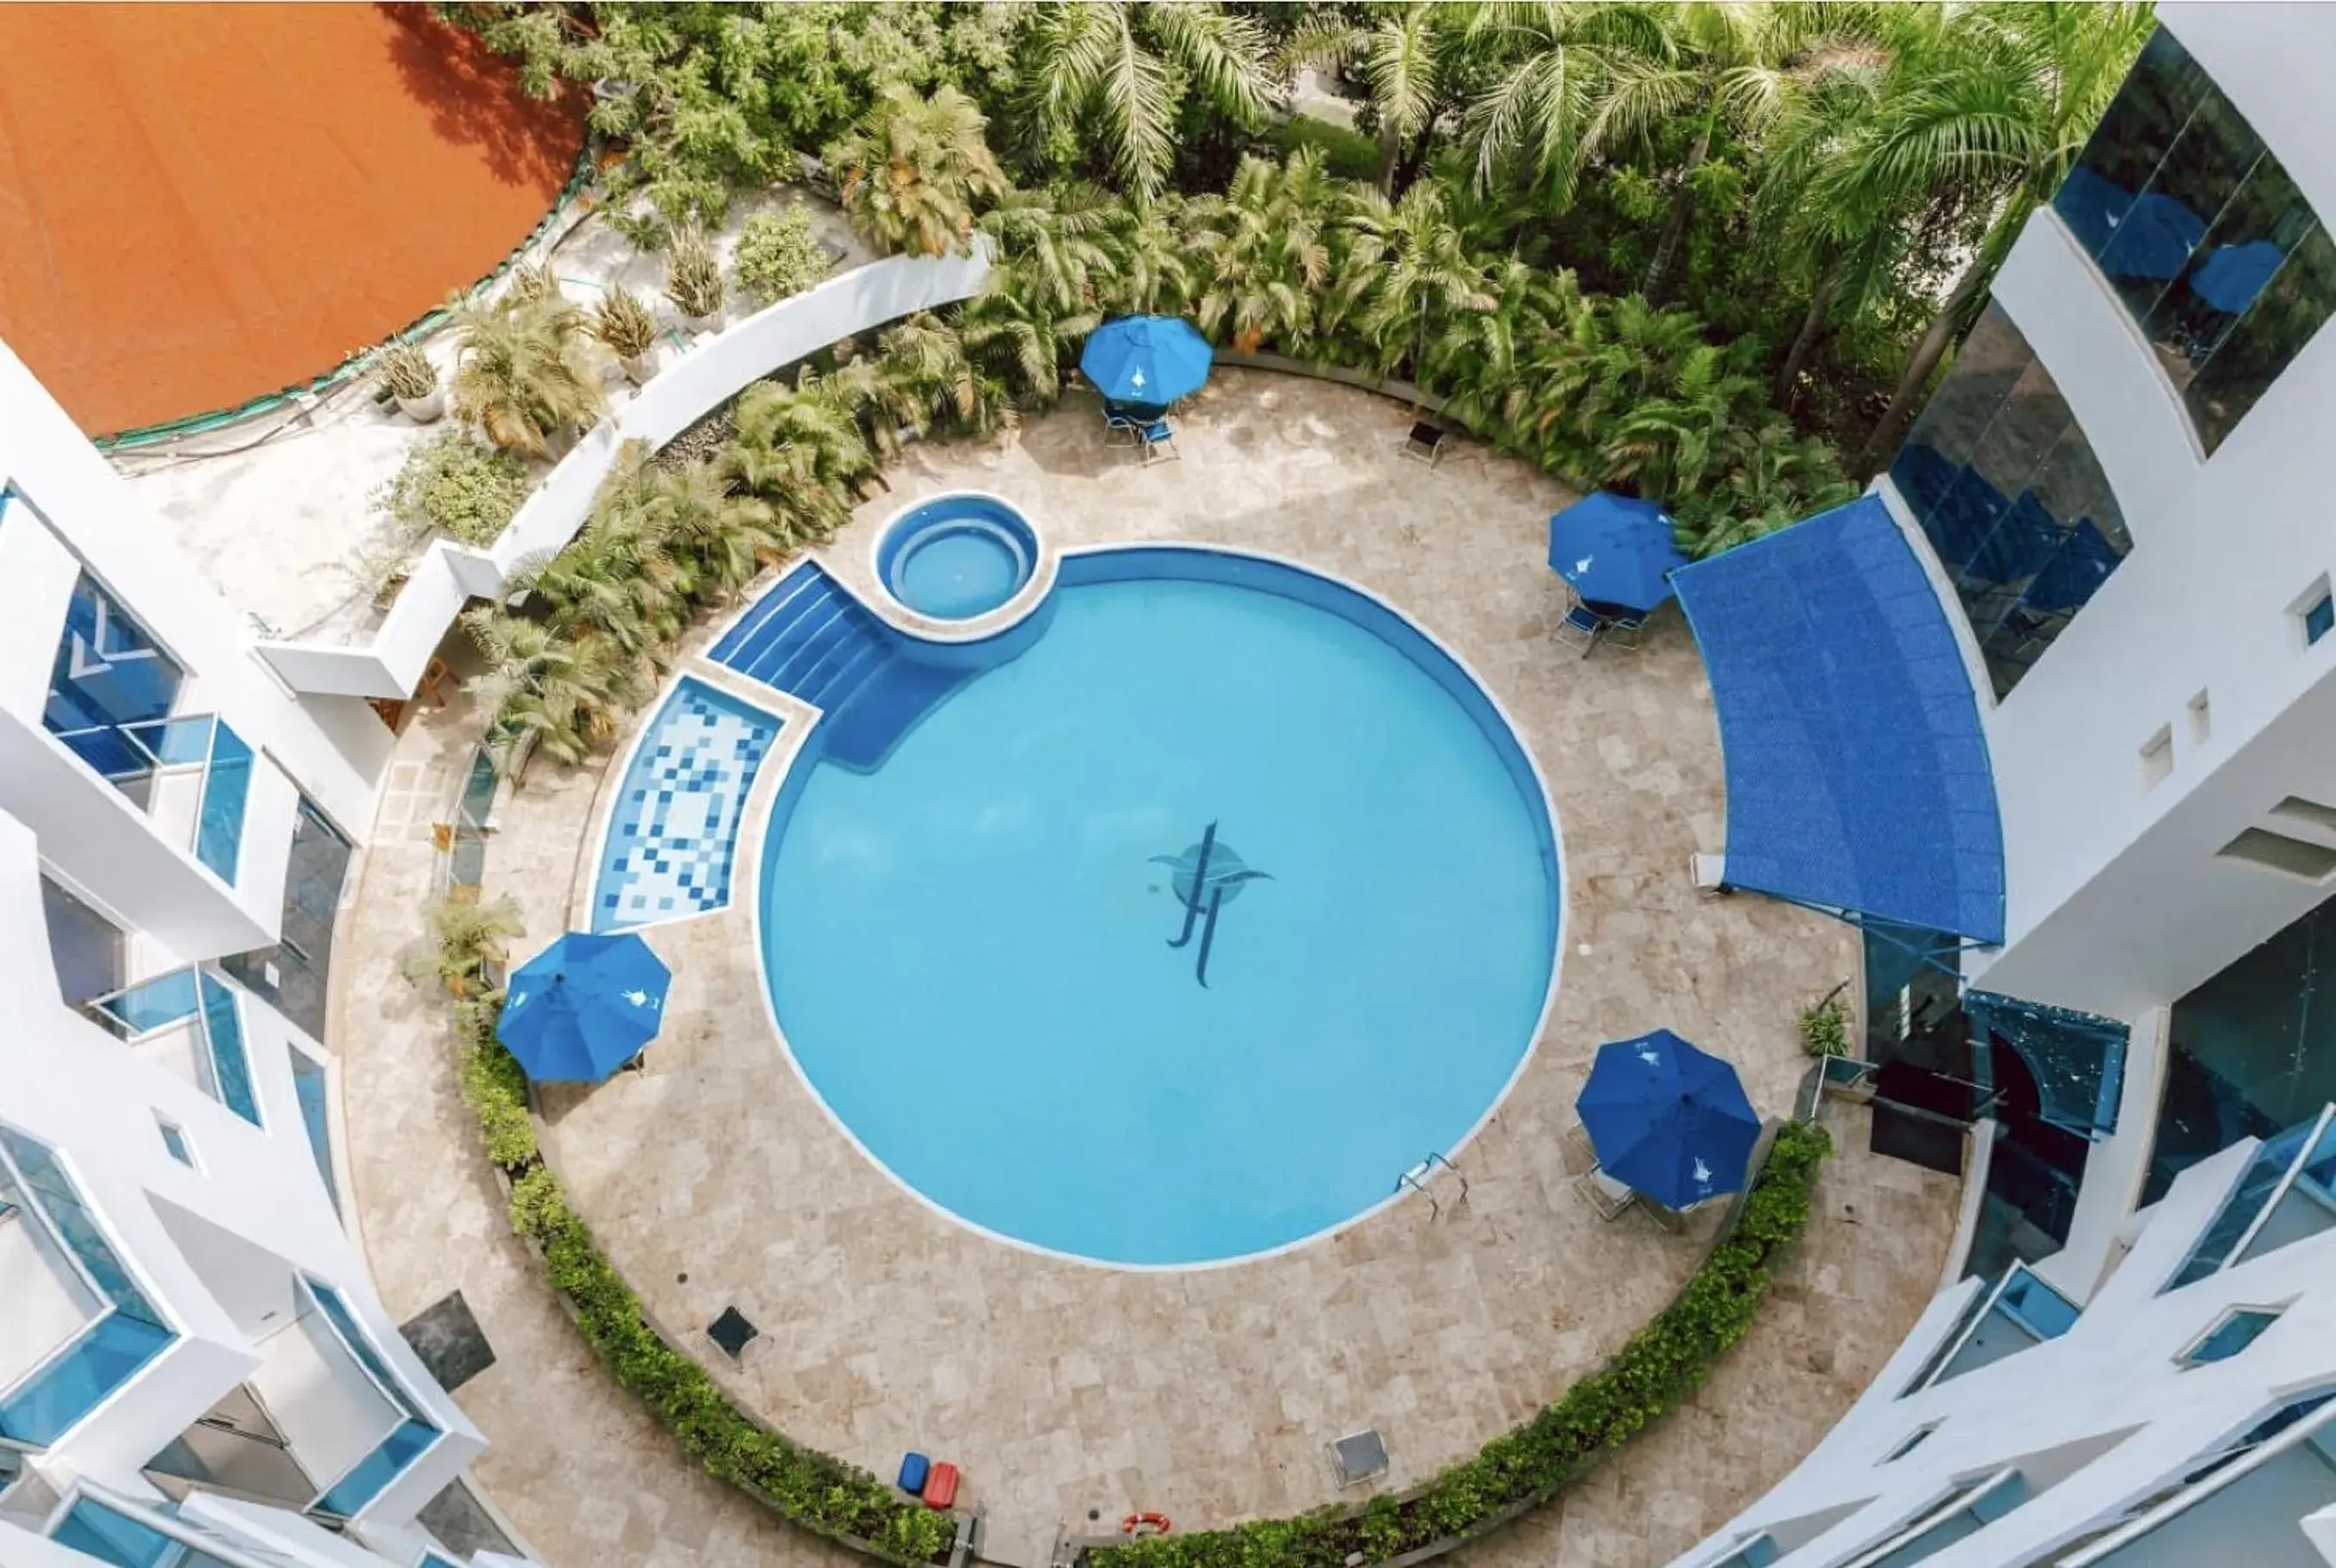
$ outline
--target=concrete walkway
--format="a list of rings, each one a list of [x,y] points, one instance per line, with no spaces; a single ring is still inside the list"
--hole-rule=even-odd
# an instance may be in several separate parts
[[[1491,1128],[1462,1154],[1475,1191],[1462,1217],[1435,1225],[1403,1205],[1281,1259],[1231,1270],[1141,1276],[1063,1264],[987,1242],[930,1213],[866,1165],[794,1081],[764,1023],[745,920],[722,914],[652,931],[681,980],[654,1068],[568,1107],[555,1135],[561,1161],[611,1254],[665,1321],[696,1324],[730,1300],[781,1332],[725,1380],[782,1427],[881,1471],[911,1438],[967,1462],[971,1495],[993,1508],[992,1553],[1027,1563],[1060,1522],[1161,1506],[1189,1527],[1334,1501],[1321,1441],[1371,1421],[1388,1432],[1400,1485],[1464,1456],[1595,1366],[1664,1301],[1694,1263],[1698,1239],[1588,1221],[1555,1153],[1591,1044],[1657,1017],[1738,1062],[1757,1105],[1782,1113],[1801,1067],[1792,1013],[1850,971],[1850,936],[1836,925],[1757,899],[1701,900],[1685,884],[1688,851],[1718,847],[1717,738],[1693,647],[1675,623],[1637,658],[1573,659],[1548,643],[1558,599],[1534,541],[1561,490],[1533,471],[1466,446],[1434,472],[1397,458],[1405,411],[1363,393],[1253,373],[1225,375],[1179,423],[1184,463],[1143,472],[1100,450],[1091,408],[1069,407],[1004,443],[918,450],[861,524],[923,492],[965,483],[1030,497],[1065,538],[1220,538],[1327,566],[1385,594],[1469,659],[1507,706],[1556,793],[1568,882],[1566,974],[1552,1030]],[[477,721],[459,708],[423,715],[406,738],[344,943],[339,1047],[366,1236],[384,1300],[402,1316],[460,1285],[502,1360],[458,1395],[493,1442],[480,1477],[552,1563],[786,1561],[828,1553],[704,1480],[592,1363],[506,1226],[451,1076],[440,1009],[394,978],[396,953],[413,947],[433,862],[427,825],[453,798]],[[1628,1566],[1667,1561],[1772,1485],[1849,1404],[1933,1291],[1956,1216],[1953,1181],[1865,1154],[1863,1122],[1844,1120],[1817,1220],[1749,1337],[1698,1399],[1562,1501],[1470,1554],[1478,1563]],[[569,924],[603,768],[534,774],[488,849],[488,891],[519,896],[535,942]],[[1139,1386],[1109,1387],[1106,1365],[1144,1368]],[[865,554],[857,531],[835,554],[841,570]]]

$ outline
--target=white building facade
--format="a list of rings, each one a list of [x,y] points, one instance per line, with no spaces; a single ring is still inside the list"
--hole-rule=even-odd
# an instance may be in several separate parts
[[[1974,330],[1879,486],[1961,637],[1991,761],[2003,836],[2005,941],[1912,961],[1903,932],[1867,940],[1868,1049],[1883,1101],[1910,1078],[1930,1086],[1913,1118],[1976,1124],[1953,1279],[1846,1417],[1777,1487],[1679,1562],[1695,1568],[2221,1564],[2314,1568],[2336,1554],[2336,333],[2325,330],[2336,288],[2336,6],[2167,2],[2155,36],[2053,203],[2029,219]]]
[[[334,919],[394,735],[362,699],[295,696],[255,654],[250,633],[23,365],[0,346],[0,1561],[15,1568],[87,1568],[90,1563],[352,1568],[472,1562],[425,1524],[484,1444],[380,1306],[344,1218],[347,1181],[336,1164],[333,1058],[321,1039]]]

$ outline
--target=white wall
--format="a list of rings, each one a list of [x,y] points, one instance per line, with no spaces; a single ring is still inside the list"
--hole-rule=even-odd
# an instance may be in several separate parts
[[[371,822],[373,793],[394,737],[358,703],[302,700],[274,677],[254,654],[249,628],[175,543],[169,531],[117,474],[11,351],[0,344],[0,479],[13,482],[71,546],[73,551],[199,679],[200,706],[218,710],[248,742],[270,753],[344,828],[361,834]],[[20,705],[48,675],[61,626],[62,608],[49,577],[22,584],[12,575],[0,575],[0,698],[17,712],[39,713]],[[0,534],[29,528],[33,521],[11,511]]]
[[[394,698],[409,696],[467,598],[497,593],[513,572],[564,547],[585,524],[594,498],[626,442],[638,440],[658,447],[757,379],[840,340],[914,312],[958,302],[978,291],[988,269],[985,254],[941,257],[895,257],[847,271],[745,318],[667,364],[635,396],[577,443],[483,554],[438,541],[423,553],[379,628],[358,645],[269,641],[258,648],[285,680],[302,691]]]

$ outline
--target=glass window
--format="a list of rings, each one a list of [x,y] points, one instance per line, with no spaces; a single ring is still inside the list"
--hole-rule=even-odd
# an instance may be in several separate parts
[[[2181,1171],[2247,1137],[2268,1139],[2312,1118],[2336,1096],[2336,1006],[2317,1006],[2323,982],[2336,987],[2336,974],[2322,974],[2321,962],[2336,963],[2336,902],[2327,901],[2176,1002],[2171,1012],[2167,1070],[2143,1202],[2156,1202]]]
[[[185,675],[180,667],[111,595],[83,573],[74,589],[59,643],[44,713],[45,726],[109,779],[144,772],[152,765],[144,749],[119,733],[122,726],[158,720],[170,714]]]
[[[237,998],[231,989],[208,972],[200,974],[200,989],[205,1037],[211,1058],[216,1098],[252,1125],[262,1125],[257,1096],[251,1078]]]
[[[228,883],[233,884],[239,859],[239,847],[253,766],[253,751],[221,720],[214,724],[198,818],[195,849],[198,859]]]
[[[53,1443],[144,1366],[175,1337],[122,1263],[71,1178],[45,1145],[8,1127],[0,1128],[0,1207],[20,1207],[34,1212],[69,1251],[89,1281],[112,1306],[66,1352],[45,1362],[37,1373],[0,1398],[0,1437],[38,1446]]]
[[[2007,695],[2107,579],[2131,548],[2117,498],[2058,387],[2007,313],[1990,303],[1891,467],[1891,477],[1952,579],[2000,699]]]
[[[337,1195],[330,1139],[326,1068],[296,1047],[289,1051],[296,1096],[315,1161],[327,1193],[337,1209]]]
[[[1931,1423],[1919,1427],[1896,1443],[1883,1456],[1881,1463],[1890,1463],[1905,1456],[1924,1442],[1937,1428],[1939,1423]]]
[[[2205,451],[2213,453],[2326,319],[2336,298],[2336,253],[2311,206],[2242,114],[2173,36],[2160,29],[2149,42],[2054,200],[2055,210],[2124,303],[2175,387]]]
[[[2315,644],[2332,629],[2336,629],[2336,599],[2323,593],[2305,609],[2302,617],[2307,645]]]
[[[371,1452],[332,1485],[313,1506],[317,1512],[340,1518],[353,1517],[441,1435],[385,1364],[338,1291],[316,1281],[303,1281],[336,1335],[383,1390],[404,1411],[406,1418]]]
[[[42,901],[53,960],[64,1001],[71,1007],[117,990],[126,983],[126,940],[121,930],[89,904],[44,875],[41,880]]]
[[[158,1118],[158,1128],[166,1151],[179,1163],[191,1168],[195,1164],[190,1146],[181,1127],[169,1120]]]
[[[50,1537],[113,1568],[230,1568],[223,1560],[192,1547],[142,1521],[85,1496],[75,1503]]]
[[[2246,1308],[2232,1310],[2212,1329],[2177,1359],[2186,1368],[2228,1359],[2244,1350],[2281,1316],[2280,1310]]]

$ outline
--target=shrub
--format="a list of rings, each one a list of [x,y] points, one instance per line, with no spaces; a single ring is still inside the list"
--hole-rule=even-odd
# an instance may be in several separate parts
[[[511,519],[530,491],[531,482],[525,463],[514,453],[484,446],[461,428],[447,429],[412,448],[399,471],[374,497],[375,508],[411,534],[441,533],[465,544],[482,546],[491,543]]]
[[[470,993],[456,1009],[455,1032],[462,1093],[479,1120],[490,1158],[512,1176],[508,1215],[514,1231],[540,1251],[551,1285],[569,1300],[579,1330],[621,1385],[661,1419],[683,1449],[715,1477],[740,1485],[787,1520],[822,1536],[862,1542],[881,1558],[904,1564],[931,1563],[944,1555],[954,1538],[952,1516],[900,1498],[880,1479],[833,1456],[796,1445],[740,1410],[696,1361],[667,1343],[650,1323],[634,1292],[599,1249],[586,1222],[571,1210],[559,1177],[540,1160],[523,1072],[494,1036],[500,993]],[[419,967],[428,973],[479,977],[509,920],[506,903],[481,907],[435,906],[432,926],[443,939]]]
[[[1799,1018],[1800,1036],[1807,1055],[1813,1057],[1842,1057],[1848,1054],[1846,1015],[1838,999],[1830,996],[1816,1005],[1803,1010]]]
[[[666,293],[679,312],[689,317],[710,317],[721,311],[725,292],[722,273],[713,248],[700,229],[693,224],[675,231],[667,254]]]
[[[1577,1479],[1702,1385],[1718,1358],[1747,1331],[1769,1282],[1768,1265],[1805,1228],[1817,1172],[1832,1144],[1822,1127],[1795,1123],[1780,1129],[1727,1239],[1717,1246],[1669,1308],[1637,1332],[1604,1367],[1573,1385],[1559,1399],[1405,1499],[1378,1498],[1358,1512],[1253,1521],[1228,1529],[1145,1539],[1093,1550],[1088,1560],[1098,1568],[1253,1568],[1258,1563],[1315,1565],[1381,1563],[1445,1538],[1483,1531],[1505,1511],[1539,1503]]]
[[[732,259],[739,287],[756,299],[767,304],[803,291],[824,278],[832,268],[826,254],[813,237],[809,211],[797,202],[778,214],[757,215],[746,221]]]
[[[385,388],[394,396],[412,401],[428,396],[438,385],[438,371],[417,344],[402,341],[387,345],[375,356],[374,368]]]
[[[637,296],[623,288],[611,288],[595,306],[586,323],[589,334],[622,359],[638,360],[656,347],[657,326],[651,308]]]

